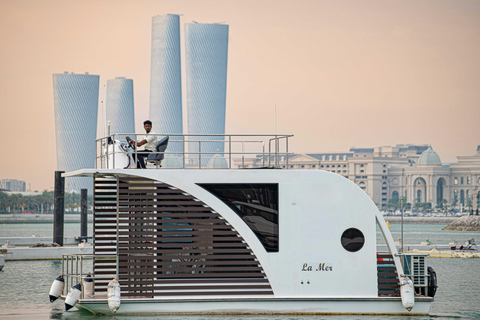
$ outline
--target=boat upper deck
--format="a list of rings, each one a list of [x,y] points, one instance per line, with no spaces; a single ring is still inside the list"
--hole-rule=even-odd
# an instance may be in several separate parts
[[[289,139],[294,135],[274,134],[269,135],[261,134],[227,134],[223,135],[169,134],[150,134],[155,137],[156,149],[145,158],[147,168],[178,169],[220,169],[270,168],[274,169],[281,168],[288,168],[288,158],[294,154],[289,152]],[[96,146],[95,169],[136,168],[137,159],[143,148],[134,148],[127,140],[127,136],[136,141],[144,140],[145,134],[134,134],[122,133],[107,136],[96,140]]]

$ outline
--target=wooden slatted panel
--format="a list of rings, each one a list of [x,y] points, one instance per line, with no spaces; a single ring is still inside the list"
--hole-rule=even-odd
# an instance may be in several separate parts
[[[117,204],[118,214],[119,280],[123,297],[187,296],[212,295],[226,296],[237,295],[273,295],[272,290],[264,271],[251,250],[238,233],[216,212],[202,202],[183,191],[163,183],[143,178],[129,177],[121,177],[114,189],[108,189],[109,183],[99,183],[98,193],[110,197],[108,201],[98,200],[97,214],[94,221],[103,235],[96,237],[95,253],[110,254],[116,250],[117,241]],[[107,275],[111,271],[112,263],[98,260],[95,264],[96,275]],[[108,206],[114,197],[116,202],[115,208]]]
[[[378,292],[378,296],[400,296],[399,281],[392,255],[388,253],[377,253],[377,258]]]
[[[96,177],[94,180],[94,199],[93,214],[94,220],[93,224],[94,234],[94,250],[95,256],[93,262],[93,270],[96,277],[106,277],[95,279],[95,288],[96,294],[106,294],[108,282],[116,275],[116,232],[117,184],[116,179],[106,179]]]

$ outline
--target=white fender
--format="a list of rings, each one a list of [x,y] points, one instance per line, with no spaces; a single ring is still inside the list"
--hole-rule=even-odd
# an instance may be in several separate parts
[[[119,309],[121,302],[120,285],[116,278],[114,278],[114,279],[110,281],[108,285],[107,292],[108,305],[111,310],[115,313]]]
[[[65,307],[66,311],[67,311],[73,307],[75,305],[79,298],[81,293],[81,285],[79,282],[78,284],[71,288],[65,300]]]
[[[414,307],[415,300],[414,293],[414,286],[412,281],[408,277],[404,277],[401,281],[400,286],[400,290],[402,303],[405,308],[409,311]]]
[[[94,283],[93,278],[89,275],[87,275],[83,280],[83,286],[84,294],[87,296],[94,296]]]
[[[49,293],[50,302],[52,302],[56,301],[61,294],[62,294],[64,287],[65,284],[63,276],[61,275],[55,279],[51,286]]]

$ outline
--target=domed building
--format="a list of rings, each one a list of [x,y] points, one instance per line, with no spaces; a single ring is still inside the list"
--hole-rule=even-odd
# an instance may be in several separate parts
[[[398,199],[402,197],[413,207],[419,203],[430,203],[432,208],[447,205],[460,211],[465,211],[472,208],[476,209],[480,193],[480,146],[477,147],[476,154],[472,156],[457,156],[458,163],[442,164],[440,156],[433,149],[430,145],[398,145],[370,148],[351,148],[349,152],[331,153],[297,154],[292,155],[280,161],[280,166],[286,169],[317,169],[339,174],[354,182],[368,194],[380,209],[386,209],[390,199]],[[262,166],[261,161],[250,163],[243,167],[257,167]]]
[[[420,156],[417,162],[417,166],[431,166],[435,165],[440,166],[442,165],[440,158],[436,152],[429,146],[428,149],[423,152]]]
[[[480,152],[473,156],[457,156],[458,163],[442,164],[441,160],[438,154],[429,146],[420,156],[415,166],[391,168],[389,171],[388,188],[390,198],[401,196],[407,198],[406,202],[414,206],[418,203],[430,203],[432,208],[439,207],[446,205],[456,208],[462,211],[472,207],[476,208],[477,200],[480,195]]]

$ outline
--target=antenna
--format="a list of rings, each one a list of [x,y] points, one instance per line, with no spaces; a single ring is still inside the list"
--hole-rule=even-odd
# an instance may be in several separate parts
[[[103,121],[104,133],[104,137],[107,136],[107,129],[106,120],[107,122],[106,113],[106,85],[104,85],[104,98],[102,102],[103,112]]]

